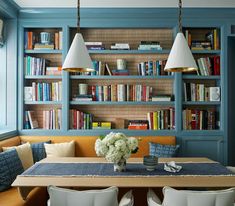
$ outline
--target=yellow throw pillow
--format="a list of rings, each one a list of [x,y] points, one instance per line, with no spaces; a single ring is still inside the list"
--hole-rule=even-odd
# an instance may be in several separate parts
[[[34,164],[33,159],[32,150],[30,144],[31,143],[26,143],[18,146],[8,147],[4,147],[2,148],[4,152],[5,151],[13,148],[15,148],[18,154],[19,158],[21,161],[22,165],[24,169],[25,170],[32,166]]]
[[[47,155],[47,157],[74,157],[75,155],[75,142],[73,141],[69,142],[61,143],[49,144],[45,143],[44,146],[45,146],[45,150]]]

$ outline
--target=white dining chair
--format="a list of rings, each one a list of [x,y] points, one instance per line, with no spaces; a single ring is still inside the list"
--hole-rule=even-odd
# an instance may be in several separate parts
[[[157,198],[156,199],[156,195],[150,188],[147,195],[147,198],[148,206],[234,206],[235,193],[235,189],[233,188],[228,189],[224,190],[208,191],[202,191],[182,190],[178,190],[168,187],[164,187],[163,190],[164,198],[162,204],[157,196]]]
[[[232,172],[235,173],[235,167],[229,166],[225,167]]]
[[[128,191],[121,199],[119,205],[117,197],[118,193],[118,188],[114,186],[105,189],[95,190],[84,190],[80,191],[62,188],[54,186],[49,186],[48,189],[49,196],[50,198],[47,203],[48,206],[75,206],[73,205],[80,206],[134,206],[134,198],[132,192],[132,190]]]

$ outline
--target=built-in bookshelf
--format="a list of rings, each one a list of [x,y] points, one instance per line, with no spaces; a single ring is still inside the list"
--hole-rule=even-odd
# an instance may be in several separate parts
[[[198,72],[190,75],[187,74],[182,76],[182,95],[182,110],[182,126],[183,130],[221,130],[221,98],[222,94],[221,85],[221,50],[220,52],[221,37],[220,39],[221,32],[219,28],[215,28],[184,28],[184,33],[189,46],[193,52],[198,68]]]
[[[164,64],[167,58],[177,32],[177,27],[173,13],[168,11],[141,9],[141,16],[139,10],[128,10],[128,16],[125,10],[101,10],[87,9],[82,15],[82,32],[85,42],[96,42],[97,45],[89,44],[89,53],[94,63],[99,65],[94,73],[83,73],[85,74],[61,72],[61,65],[76,32],[74,15],[61,13],[64,18],[59,15],[54,16],[47,12],[37,18],[34,14],[21,15],[19,22],[19,35],[23,42],[19,41],[19,69],[20,73],[19,88],[20,92],[19,99],[19,135],[54,135],[95,136],[104,135],[112,131],[117,132],[123,132],[130,136],[145,136],[172,135],[177,137],[177,141],[180,145],[179,156],[205,156],[221,162],[226,162],[227,142],[227,106],[228,101],[227,84],[226,38],[228,29],[223,18],[212,17],[210,12],[193,10],[192,18],[184,17],[183,32],[191,38],[191,49],[199,68],[198,73],[171,74],[163,72]],[[62,82],[62,90],[61,99],[33,101],[25,100],[24,92],[25,87],[32,87],[32,84],[49,84]],[[33,32],[40,42],[40,32],[62,33],[63,41],[63,47],[58,49],[54,44],[54,49],[38,49],[25,47],[24,40],[26,36],[25,32]],[[38,127],[34,129],[24,127],[25,112],[33,111],[38,123]],[[32,71],[25,68],[25,62],[36,61],[48,63],[50,69],[42,68],[38,71],[31,67]],[[117,87],[121,84],[122,100],[113,100],[111,96],[119,92],[112,92],[111,87]],[[118,71],[117,61],[121,59],[125,61],[127,71]],[[86,96],[79,96],[79,84],[85,84],[87,88]],[[220,98],[212,101],[209,97],[213,89],[219,92]],[[61,116],[62,121],[56,120],[58,124],[51,127],[46,126],[44,122],[50,122]],[[100,89],[102,98],[95,98]],[[147,86],[152,90],[147,98]],[[122,42],[123,49],[118,48]],[[35,16],[29,19],[27,16]],[[187,93],[191,95],[185,98]]]
[[[60,130],[62,122],[62,71],[61,67],[62,65],[63,35],[62,28],[24,28],[24,56],[23,67],[24,89],[23,96],[24,94],[23,124],[23,128],[27,130],[33,129],[50,130]]]

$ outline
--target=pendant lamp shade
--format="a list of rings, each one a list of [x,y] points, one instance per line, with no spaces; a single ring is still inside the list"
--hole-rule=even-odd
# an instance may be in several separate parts
[[[64,63],[62,67],[63,70],[71,72],[87,72],[94,71],[92,61],[89,55],[83,38],[81,34],[80,33],[76,33],[76,34],[71,45],[66,57]]]
[[[169,55],[167,62],[165,66],[164,71],[171,72],[186,72],[197,71],[197,66],[193,56],[186,40],[182,32],[179,32],[176,37]]]

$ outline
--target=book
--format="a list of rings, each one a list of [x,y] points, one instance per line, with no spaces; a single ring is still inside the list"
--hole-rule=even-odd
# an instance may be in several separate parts
[[[105,67],[109,75],[112,76],[112,73],[110,69],[109,68],[108,64],[106,62]]]
[[[171,95],[159,95],[157,96],[152,96],[151,100],[152,98],[152,101],[171,101],[172,97]]]
[[[24,101],[33,101],[33,87],[31,86],[27,87],[29,86],[25,86],[24,89]]]
[[[34,49],[36,50],[45,49],[54,50],[54,44],[47,44],[37,43],[34,45]]]
[[[209,87],[209,100],[212,101],[220,101],[220,87]]]
[[[30,124],[31,129],[35,129],[39,127],[38,121],[37,121],[35,112],[33,111],[27,111],[28,117]]]

